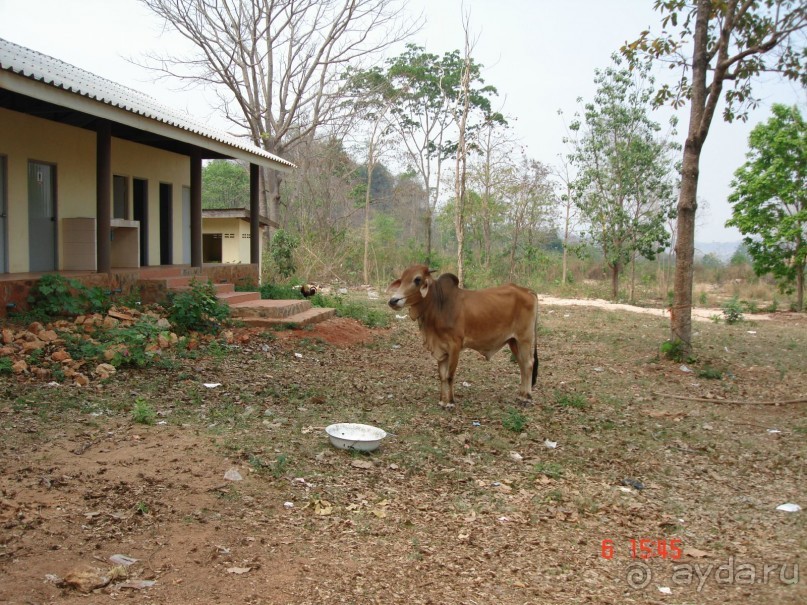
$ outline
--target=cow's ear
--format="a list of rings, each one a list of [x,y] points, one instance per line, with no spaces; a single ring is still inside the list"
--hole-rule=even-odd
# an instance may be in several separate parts
[[[397,279],[391,283],[387,288],[387,292],[389,292],[400,287],[401,283],[401,279]]]
[[[429,287],[432,281],[431,275],[431,271],[426,275],[425,275],[419,290],[421,297],[425,299],[428,292]]]

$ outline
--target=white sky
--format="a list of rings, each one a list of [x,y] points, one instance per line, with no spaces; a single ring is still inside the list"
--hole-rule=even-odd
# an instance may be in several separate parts
[[[477,38],[473,55],[485,68],[485,81],[497,87],[504,111],[532,158],[554,165],[563,151],[564,127],[557,111],[562,108],[568,119],[578,107],[577,98],[592,99],[594,69],[608,66],[611,53],[649,27],[654,32],[661,31],[658,14],[652,11],[653,0],[464,0],[407,0],[413,15],[422,13],[426,21],[423,29],[411,40],[435,53],[461,48],[464,42],[460,18],[462,7],[470,9],[471,31]],[[161,23],[135,0],[0,0],[0,37],[53,56],[130,87],[140,89],[165,103],[216,120],[203,94],[197,90],[181,90],[177,83],[155,82],[150,72],[127,61],[126,57],[140,57],[145,50],[170,52],[183,46],[180,39],[163,31]],[[709,206],[698,222],[697,241],[739,241],[739,232],[722,226],[731,214],[726,198],[733,172],[743,163],[750,128],[769,117],[772,102],[806,105],[807,96],[797,85],[770,77],[758,83],[755,90],[762,103],[746,123],[726,124],[716,115],[702,155],[699,197]],[[686,113],[680,113],[679,133],[687,130]],[[664,124],[668,112],[653,117]]]

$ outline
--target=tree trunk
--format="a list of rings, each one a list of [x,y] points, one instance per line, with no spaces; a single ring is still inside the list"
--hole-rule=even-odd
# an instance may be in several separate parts
[[[722,88],[722,81],[725,76],[725,67],[715,71],[711,85],[707,86],[706,82],[709,69],[709,43],[708,28],[712,7],[711,0],[698,0],[694,39],[691,100],[688,133],[684,147],[676,231],[676,261],[674,279],[674,298],[671,313],[671,342],[680,344],[680,350],[685,357],[690,355],[692,348],[691,336],[692,330],[691,320],[694,255],[694,242],[700,155]],[[725,57],[726,49],[722,48],[719,59]]]
[[[262,183],[260,204],[262,213],[273,222],[280,225],[280,187],[282,179],[280,172],[263,167],[261,169],[261,179]],[[276,228],[270,226],[270,238]]]
[[[425,224],[426,234],[426,245],[425,264],[431,266],[432,246],[432,211],[430,205],[425,214],[424,220]]]
[[[567,280],[567,271],[568,249],[571,214],[571,200],[570,189],[567,188],[568,197],[567,197],[565,210],[564,231],[563,247],[562,266],[562,285],[566,286]]]
[[[799,313],[804,311],[804,303],[805,269],[804,264],[802,266],[798,268],[797,277],[796,282],[797,280],[797,298],[796,309]]]
[[[611,278],[612,284],[612,300],[617,301],[619,292],[619,276],[620,268],[619,263],[616,263],[611,266],[612,272]]]
[[[695,220],[697,205],[696,201],[699,172],[700,146],[688,139],[685,145],[680,193],[678,206],[677,223],[676,259],[674,279],[674,297],[671,311],[671,342],[681,343],[683,355],[689,355],[692,346],[691,339],[691,319],[694,252]]]
[[[363,278],[364,284],[369,285],[369,255],[370,233],[370,205],[371,199],[372,177],[374,166],[374,158],[373,145],[371,140],[369,154],[367,182],[366,188],[365,201],[364,232],[364,246],[363,269]]]
[[[567,282],[567,266],[568,250],[565,242],[563,246],[562,261],[562,285],[565,286]]]
[[[631,264],[631,279],[630,292],[629,299],[631,303],[635,303],[635,273],[636,253],[635,249],[632,253]]]

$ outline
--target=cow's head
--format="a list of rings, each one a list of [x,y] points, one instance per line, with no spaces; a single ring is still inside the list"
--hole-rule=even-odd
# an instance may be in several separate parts
[[[432,274],[436,271],[429,269],[427,265],[413,265],[406,269],[400,278],[392,282],[386,291],[391,293],[391,297],[388,302],[389,306],[395,309],[400,309],[405,307],[414,305],[422,301],[427,295],[429,288],[433,282]]]

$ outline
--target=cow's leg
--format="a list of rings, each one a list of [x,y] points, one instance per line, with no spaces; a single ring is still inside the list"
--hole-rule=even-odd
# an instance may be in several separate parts
[[[460,348],[451,346],[441,359],[438,360],[438,370],[441,383],[441,395],[440,399],[441,403],[450,404],[454,404],[454,394],[453,389],[455,372],[458,363]]]
[[[519,397],[525,400],[531,400],[532,380],[534,357],[534,343],[523,341],[520,342],[515,339],[511,339],[508,343],[511,351],[516,358],[519,364],[521,381],[519,389]]]

